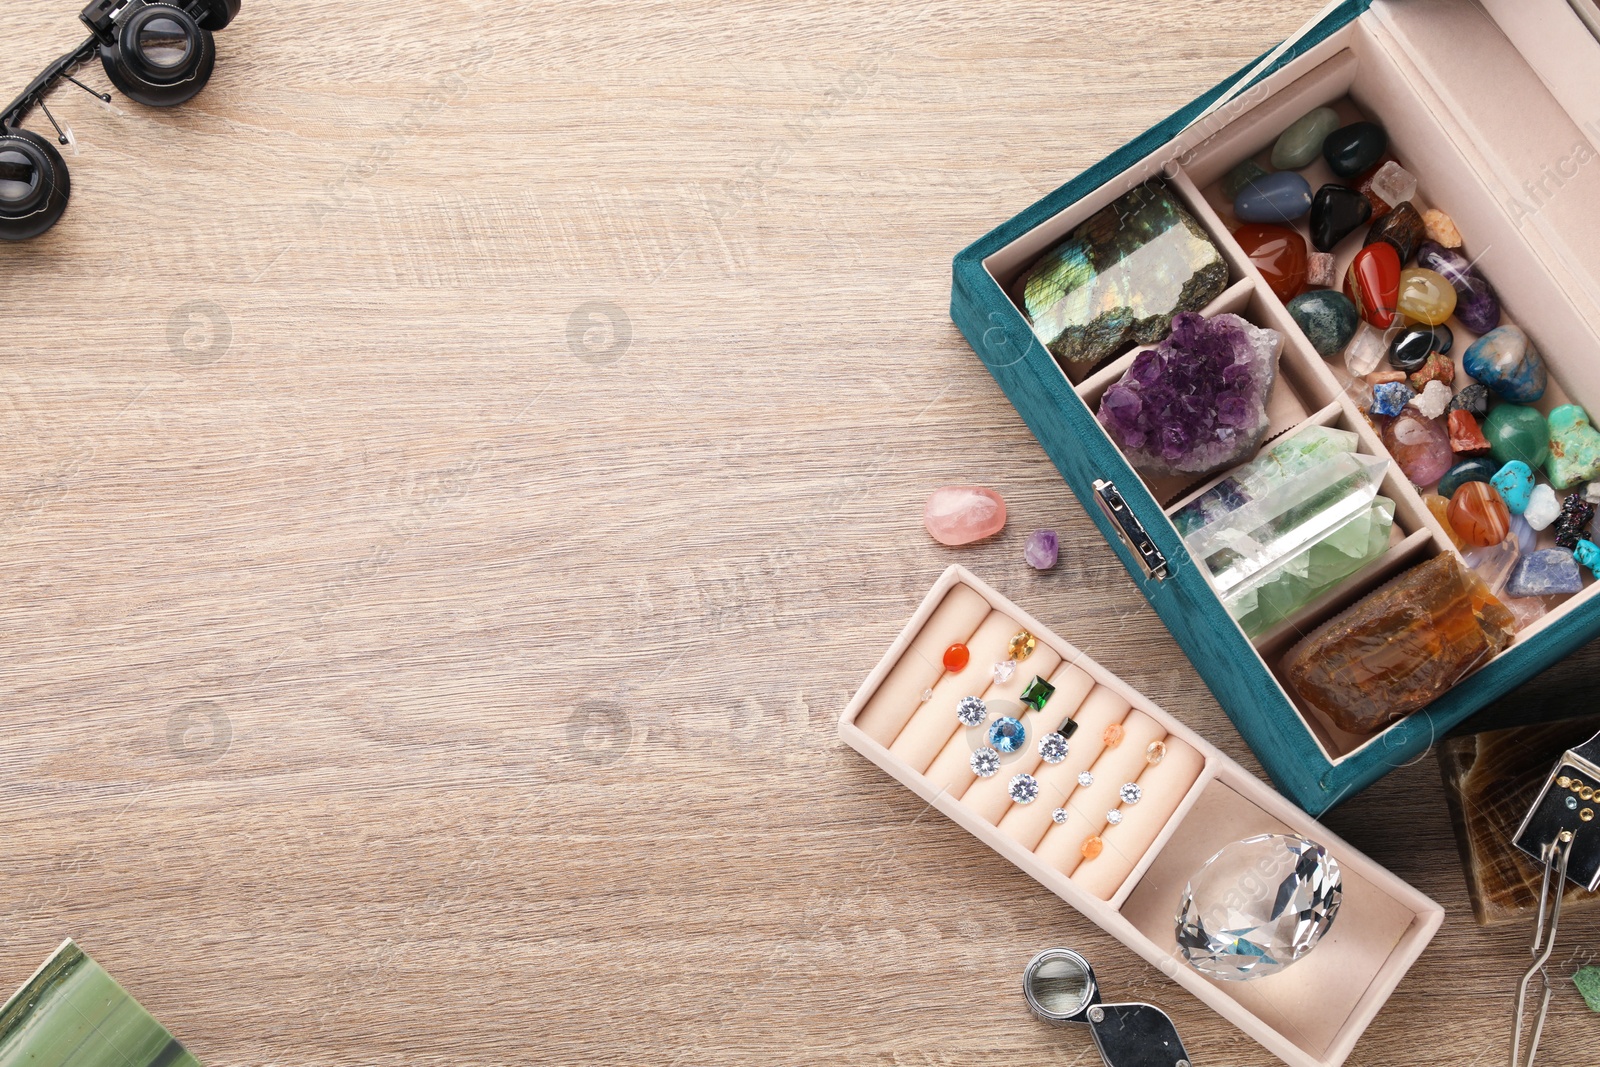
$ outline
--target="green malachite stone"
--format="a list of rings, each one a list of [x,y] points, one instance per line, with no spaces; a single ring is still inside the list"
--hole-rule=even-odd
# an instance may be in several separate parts
[[[1132,191],[1078,226],[1069,239],[1046,254],[1019,280],[1016,292],[1036,336],[1075,378],[1081,378],[1105,359],[1135,345],[1156,343],[1168,334],[1173,316],[1184,311],[1199,311],[1222,293],[1228,283],[1228,270],[1219,250],[1203,229],[1163,187],[1146,185]]]
[[[23,987],[0,1010],[0,1067],[201,1067],[198,1061],[99,966],[70,940],[63,943]]]

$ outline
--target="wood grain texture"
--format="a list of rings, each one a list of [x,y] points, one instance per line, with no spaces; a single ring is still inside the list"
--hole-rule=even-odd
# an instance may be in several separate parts
[[[251,0],[224,36],[213,86],[183,110],[111,115],[77,92],[54,100],[81,142],[68,218],[42,241],[3,250],[7,336],[0,371],[0,687],[7,725],[0,739],[0,983],[19,984],[65,935],[74,936],[208,1065],[307,1065],[1091,1063],[1087,1037],[1029,1021],[1016,982],[1032,951],[1068,943],[1093,959],[1110,992],[1167,1006],[1200,1064],[1270,1064],[1267,1054],[836,741],[834,718],[941,569],[958,558],[1253,769],[1249,754],[946,315],[953,253],[1292,31],[1319,4],[1008,2],[479,4],[461,0],[363,5]],[[1354,1064],[1499,1063],[1528,931],[1474,928],[1433,760],[1421,759],[1333,815],[1330,824],[1452,910],[1445,929],[1358,1048]],[[918,523],[926,492],[949,481],[989,483],[1008,496],[1013,524],[997,542],[957,553],[931,544]],[[16,88],[76,40],[75,2],[12,0],[0,76]],[[1593,1020],[1566,985],[1557,992],[1543,1056],[1570,1063],[1592,1046]],[[1062,532],[1063,564],[1041,577],[1022,564],[1022,537],[1044,525]],[[1562,930],[1573,954],[1600,944],[1592,914]]]

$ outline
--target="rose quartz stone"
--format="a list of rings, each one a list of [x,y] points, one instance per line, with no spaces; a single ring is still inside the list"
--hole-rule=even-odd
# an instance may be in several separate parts
[[[980,486],[946,486],[934,491],[927,500],[924,512],[924,525],[934,540],[949,546],[965,545],[994,535],[1002,530],[1006,521],[1006,505],[998,493]]]

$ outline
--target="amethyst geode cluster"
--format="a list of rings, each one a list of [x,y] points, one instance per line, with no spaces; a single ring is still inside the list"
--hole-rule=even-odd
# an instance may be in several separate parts
[[[1269,427],[1265,406],[1275,380],[1282,337],[1276,331],[1258,328],[1235,314],[1222,314],[1208,319],[1194,312],[1175,315],[1170,335],[1155,348],[1138,353],[1125,375],[1102,395],[1097,418],[1134,467],[1148,474],[1202,476],[1245,461],[1260,447]]]

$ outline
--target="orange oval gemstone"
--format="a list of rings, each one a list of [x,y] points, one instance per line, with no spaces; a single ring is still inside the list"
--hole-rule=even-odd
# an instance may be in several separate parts
[[[1098,857],[1103,851],[1103,840],[1098,836],[1091,836],[1083,842],[1080,852],[1085,860],[1092,860]]]
[[[1105,728],[1102,736],[1104,745],[1109,748],[1115,748],[1124,738],[1124,729],[1122,725],[1114,723]]]
[[[1447,511],[1450,527],[1464,542],[1481,547],[1487,547],[1499,544],[1509,535],[1510,512],[1496,489],[1487,482],[1466,482],[1456,490],[1451,499]]]
[[[943,656],[943,665],[946,670],[953,673],[963,670],[968,664],[970,660],[970,654],[967,646],[961,643],[954,643],[946,649]]]

